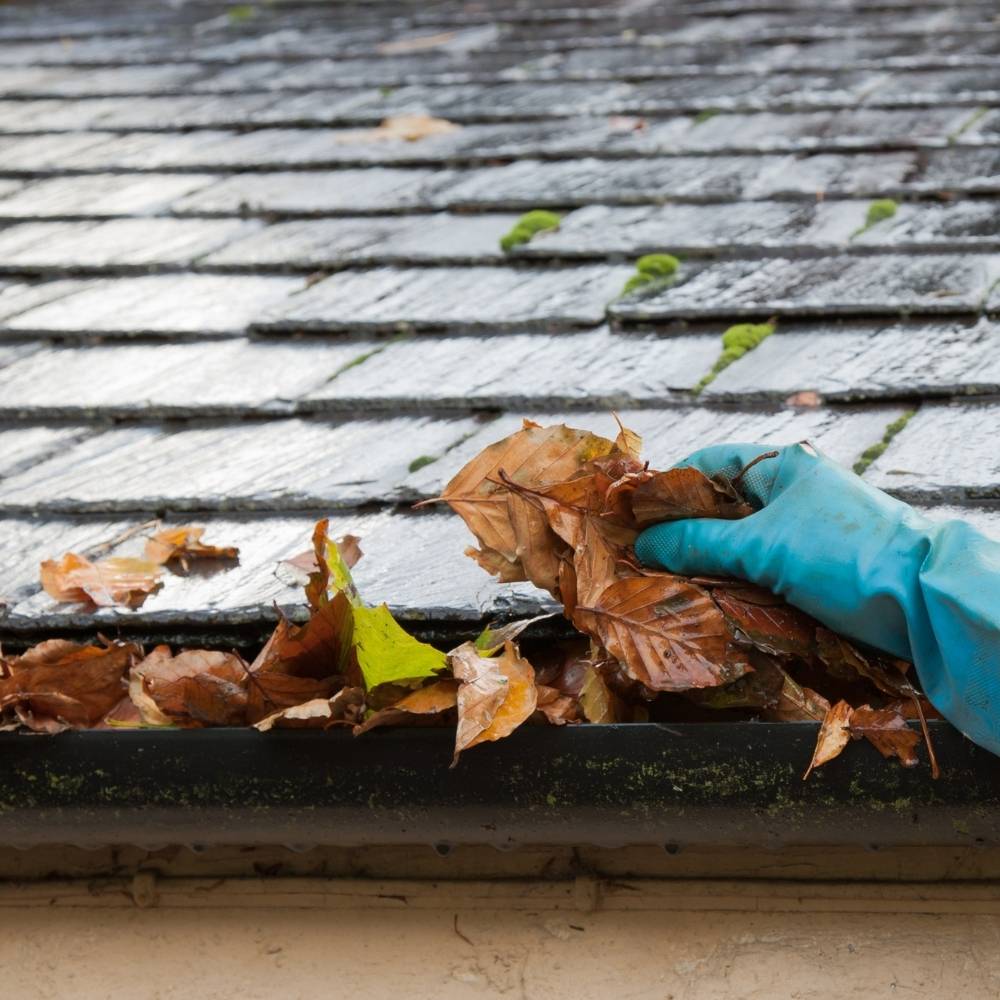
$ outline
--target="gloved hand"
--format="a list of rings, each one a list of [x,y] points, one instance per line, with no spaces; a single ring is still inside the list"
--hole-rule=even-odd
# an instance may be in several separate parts
[[[742,491],[759,510],[743,520],[695,519],[651,526],[639,536],[634,550],[642,563],[682,574],[735,576],[765,586],[839,633],[914,662],[923,691],[939,712],[974,741],[1000,755],[1000,546],[962,521],[933,522],[802,443],[780,449],[777,456],[757,463],[740,482]],[[769,448],[761,445],[731,444],[702,449],[681,463],[711,475],[722,471],[731,478]]]

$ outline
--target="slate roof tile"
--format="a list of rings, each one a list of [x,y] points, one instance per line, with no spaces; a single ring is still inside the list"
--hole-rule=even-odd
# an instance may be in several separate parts
[[[0,25],[0,556],[6,568],[0,634],[130,625],[149,632],[270,623],[275,602],[302,617],[300,589],[276,563],[306,548],[313,519],[332,511],[335,529],[364,535],[358,585],[410,621],[472,624],[546,605],[530,586],[498,586],[461,555],[469,536],[453,515],[406,511],[408,502],[434,495],[468,457],[531,415],[613,432],[612,406],[645,437],[651,462],[665,466],[704,444],[735,438],[781,443],[807,439],[850,465],[906,411],[917,413],[865,473],[871,481],[925,506],[934,517],[963,516],[1000,538],[1000,493],[996,465],[1000,251],[994,197],[1000,190],[999,37],[989,3],[838,3],[815,10],[799,0],[690,0],[671,6],[601,0],[258,5],[257,17],[236,24],[219,2],[137,4],[11,9]],[[172,578],[137,614],[56,605],[38,589],[38,559],[72,549],[89,551],[156,512],[209,525],[211,538],[241,546],[241,564],[225,573]],[[780,317],[777,332],[692,395],[719,355],[721,332],[743,317]],[[633,258],[646,251],[677,251],[685,259],[673,287],[620,298]],[[386,140],[371,131],[386,115],[426,110],[462,127],[416,141]],[[505,255],[498,242],[523,211],[542,206],[564,213],[560,227]],[[898,199],[893,217],[864,229],[872,199]],[[137,536],[115,546],[118,553],[141,549]]]

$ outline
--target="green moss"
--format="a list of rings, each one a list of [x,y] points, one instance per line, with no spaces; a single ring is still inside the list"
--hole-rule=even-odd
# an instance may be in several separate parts
[[[432,464],[438,460],[436,456],[421,455],[419,456],[409,463],[408,472],[413,473],[426,466]]]
[[[396,88],[392,86],[384,85],[379,87],[379,93],[382,98],[386,98],[390,96],[394,93]]]
[[[903,430],[916,411],[910,410],[901,415],[898,419],[888,425],[881,440],[864,451],[853,467],[854,472],[859,475],[865,472],[870,465],[884,453],[895,436]]]
[[[897,213],[898,207],[897,202],[893,199],[886,198],[873,201],[868,208],[865,223],[854,232],[851,237],[853,239],[862,234],[872,227],[883,221],[892,218]]]
[[[557,213],[545,210],[533,210],[522,215],[508,233],[503,236],[500,241],[500,247],[504,252],[508,252],[517,246],[529,242],[538,232],[557,230],[562,217]]]
[[[672,255],[664,253],[654,253],[641,256],[636,263],[636,272],[626,282],[622,294],[627,295],[638,289],[643,288],[650,290],[663,287],[672,281],[680,265],[679,259]]]
[[[227,11],[227,15],[230,23],[235,24],[244,23],[256,17],[258,13],[257,6],[250,4],[241,4],[230,7]]]
[[[721,113],[719,109],[711,108],[707,108],[697,113],[693,121],[693,125],[696,126],[701,124]]]
[[[732,326],[722,334],[722,351],[710,370],[697,384],[692,391],[697,395],[727,367],[753,349],[774,332],[775,328],[774,321],[761,324],[742,323]]]

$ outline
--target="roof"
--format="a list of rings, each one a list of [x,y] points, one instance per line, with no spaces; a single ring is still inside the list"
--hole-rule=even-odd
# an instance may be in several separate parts
[[[497,585],[461,554],[469,538],[457,517],[409,506],[436,493],[466,458],[531,416],[611,430],[613,407],[644,437],[651,463],[662,468],[700,446],[728,438],[783,443],[807,438],[847,465],[885,442],[865,478],[941,517],[959,515],[1000,537],[998,330],[991,314],[1000,307],[1000,35],[993,3],[801,3],[794,0],[534,0],[530,3],[273,2],[250,5],[139,1],[5,5],[0,25],[0,546],[4,634],[26,637],[120,625],[152,633],[267,629],[278,605],[298,615],[302,591],[277,565],[305,548],[317,515],[364,538],[358,586],[417,627],[456,626],[535,609],[543,597],[525,585]],[[103,547],[149,517],[208,524],[207,540],[240,547],[241,565],[221,575],[173,577],[136,612],[57,605],[39,590],[39,559]],[[731,323],[773,317],[779,329],[695,395]],[[656,250],[683,258],[676,282],[656,292],[619,297],[637,256]],[[504,255],[498,242],[526,208],[564,211],[561,226]],[[422,112],[460,126],[413,141],[370,134],[385,118]],[[896,199],[896,214],[865,227],[873,199]],[[110,547],[127,553],[140,543],[133,536]]]

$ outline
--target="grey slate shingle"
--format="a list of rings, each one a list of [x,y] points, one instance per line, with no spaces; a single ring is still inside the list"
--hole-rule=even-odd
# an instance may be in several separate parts
[[[596,324],[602,320],[607,302],[619,293],[630,269],[623,267],[580,267],[553,270],[488,267],[467,268],[449,267],[422,269],[380,269],[336,274],[304,290],[266,313],[255,325],[258,330],[336,330],[391,331],[406,328],[539,328],[553,331]]]
[[[849,465],[909,408],[918,413],[868,471],[869,480],[1000,533],[1000,490],[993,459],[1000,412],[990,397],[1000,393],[996,343],[1000,298],[996,195],[1000,188],[1000,47],[988,4],[839,3],[814,10],[795,0],[688,0],[676,6],[561,0],[498,6],[439,0],[424,5],[259,5],[257,18],[234,28],[223,6],[147,4],[89,9],[62,5],[30,16],[13,6],[0,31],[0,387],[0,558],[7,569],[0,623],[38,631],[131,621],[153,628],[271,621],[273,600],[301,615],[301,594],[275,564],[307,547],[313,517],[334,509],[335,529],[365,536],[358,581],[371,600],[386,599],[405,617],[468,623],[538,607],[537,592],[496,585],[460,554],[469,538],[459,520],[443,512],[408,514],[405,503],[434,494],[467,458],[530,415],[613,431],[612,406],[645,437],[651,462],[664,466],[700,446],[734,437],[778,443],[808,439]],[[211,525],[210,537],[243,549],[241,566],[219,575],[172,577],[138,614],[57,606],[38,591],[37,560],[73,548],[86,550],[161,508]],[[779,330],[694,397],[688,392],[717,359],[722,331],[742,317],[781,316]],[[618,299],[635,255],[660,250],[686,253],[677,284],[652,295]],[[413,142],[380,138],[370,128],[388,114],[427,110],[463,123],[459,130]],[[549,206],[567,213],[559,228],[504,256],[497,245],[522,210]],[[899,198],[896,215],[860,233],[871,198]],[[384,44],[444,34],[439,47],[393,53]]]
[[[821,316],[924,313],[929,314],[977,313],[985,303],[989,292],[1000,275],[1000,255],[928,255],[922,256],[882,255],[867,257],[833,256],[801,261],[780,259],[721,263],[707,267],[659,294],[632,296],[612,304],[608,313],[623,320],[710,317],[745,317],[777,315]]]

